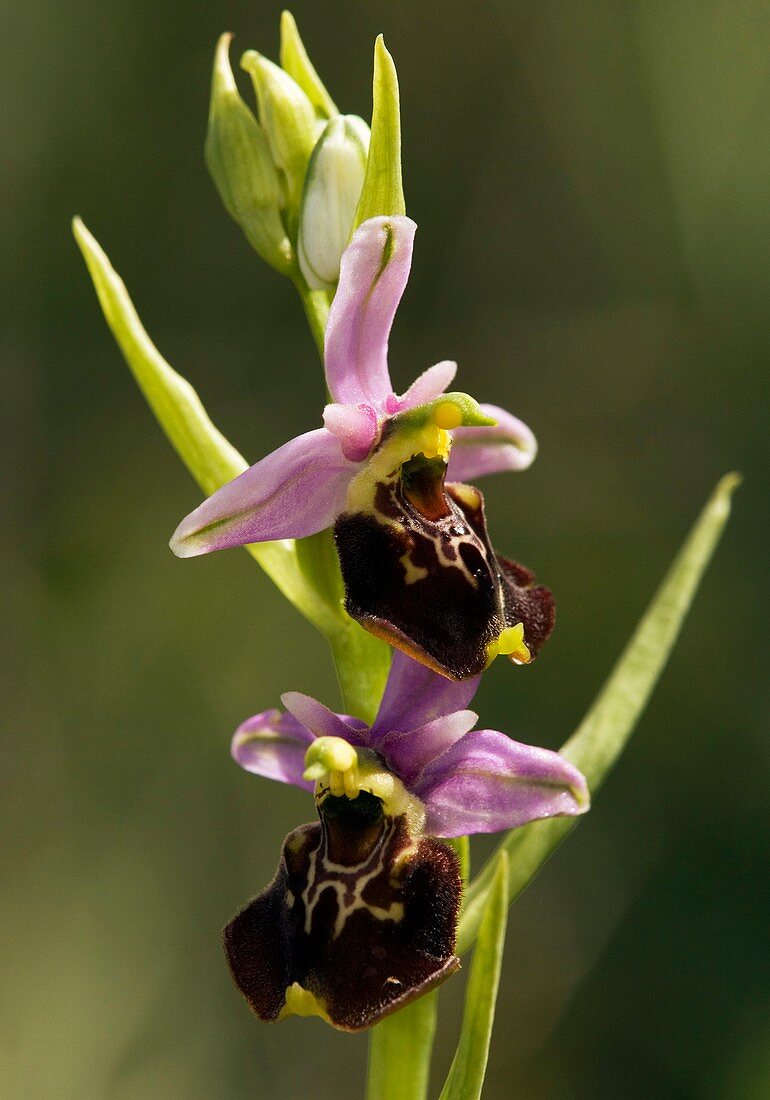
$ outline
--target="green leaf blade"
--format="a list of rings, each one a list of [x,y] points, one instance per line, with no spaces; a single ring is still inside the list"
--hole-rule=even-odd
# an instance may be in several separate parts
[[[86,263],[106,321],[138,385],[162,429],[184,464],[205,493],[209,495],[245,470],[248,463],[212,423],[193,387],[166,362],[153,343],[143,326],[124,284],[98,243],[80,219],[73,220],[73,231]],[[248,546],[249,551],[285,595],[324,633],[330,634],[342,619],[341,608],[334,615],[306,582],[296,562],[295,543],[290,540]]]
[[[701,580],[729,517],[732,495],[742,479],[736,474],[728,474],[720,480],[605,684],[577,730],[560,751],[585,774],[593,796],[620,755],[642,713],[668,660]],[[507,835],[497,849],[510,855],[509,900],[513,900],[523,891],[562,840],[576,824],[578,819],[564,818],[532,823]],[[496,866],[494,853],[468,891],[460,925],[458,951],[467,950],[476,938]]]
[[[144,329],[123,282],[96,240],[78,217],[73,222],[73,231],[88,268],[106,321],[136,381],[168,439],[203,491],[208,495],[244,471],[248,463],[211,422],[194,388],[165,361]]]
[[[481,1095],[487,1064],[503,955],[508,907],[508,853],[503,850],[497,855],[494,873],[486,899],[466,995],[461,1036],[447,1079],[440,1095],[440,1100],[477,1100]]]

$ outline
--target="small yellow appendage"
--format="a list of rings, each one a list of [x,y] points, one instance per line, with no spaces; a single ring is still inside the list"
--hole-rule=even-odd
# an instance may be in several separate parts
[[[330,736],[324,736],[316,739],[309,747],[305,756],[305,767],[303,778],[310,781],[318,781],[328,776],[329,791],[334,797],[346,796],[352,800],[357,798],[360,790],[358,771],[358,755],[355,748],[341,738]]]
[[[286,1002],[279,1015],[279,1021],[293,1015],[301,1017],[319,1016],[327,1022],[331,1022],[322,1002],[313,993],[301,986],[298,982],[294,982],[291,986],[287,987],[285,996]]]
[[[462,423],[463,415],[458,405],[452,401],[444,401],[436,406],[433,413],[436,426],[440,429],[449,430],[456,428]]]
[[[528,664],[531,660],[531,653],[524,640],[524,628],[523,623],[519,623],[515,626],[506,628],[500,633],[497,640],[487,645],[488,665],[499,655],[509,656],[516,664]]]

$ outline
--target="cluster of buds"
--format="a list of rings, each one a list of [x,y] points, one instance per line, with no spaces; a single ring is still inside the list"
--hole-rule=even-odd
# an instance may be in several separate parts
[[[253,50],[246,51],[240,63],[253,82],[258,112],[256,117],[239,93],[228,56],[232,35],[222,34],[216,49],[205,151],[207,164],[226,208],[259,255],[280,273],[303,281],[309,290],[332,290],[338,281],[341,257],[353,230],[367,166],[370,137],[369,126],[358,116],[341,114],[311,64],[292,16],[284,11],[281,20],[280,66]]]

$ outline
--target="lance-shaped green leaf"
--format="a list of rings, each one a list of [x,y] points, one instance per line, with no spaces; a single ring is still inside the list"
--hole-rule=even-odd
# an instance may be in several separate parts
[[[339,113],[335,104],[319,77],[309,58],[299,33],[295,19],[288,10],[283,10],[280,22],[280,62],[282,69],[291,76],[305,93],[319,114],[326,119]]]
[[[227,211],[242,229],[248,241],[261,257],[283,275],[292,269],[293,252],[281,219],[282,189],[277,169],[273,163],[266,135],[254,116],[239,94],[229,61],[229,46],[233,35],[223,34],[218,41],[213,69],[210,106],[205,148],[206,163]]]
[[[403,215],[406,209],[402,182],[399,90],[395,66],[380,34],[375,42],[373,89],[373,108],[370,145],[365,177],[356,215],[354,228],[370,218],[382,215]]]
[[[73,231],[89,270],[106,320],[138,384],[162,428],[182,460],[205,493],[211,493],[243,472],[248,464],[212,423],[193,387],[168,364],[151,341],[138,316],[124,284],[112,267],[106,255],[79,218],[73,221]],[[366,635],[341,609],[339,598],[340,580],[323,585],[307,574],[293,540],[249,545],[248,550],[287,598],[330,639],[339,636],[347,651]]]
[[[496,858],[493,876],[486,899],[466,994],[461,1036],[447,1079],[440,1095],[440,1100],[477,1100],[481,1095],[486,1070],[504,947],[508,904],[507,889],[509,860],[507,852],[501,851]]]
[[[306,169],[319,133],[320,125],[312,104],[303,90],[290,75],[256,51],[251,50],[244,53],[240,66],[251,75],[258,101],[260,121],[266,133],[274,163],[286,173],[289,206],[294,213],[298,211]]]
[[[366,1100],[425,1100],[428,1091],[431,1056],[437,1021],[438,993],[434,990],[381,1022],[372,1029],[370,1037]]]
[[[664,668],[700,582],[730,514],[731,496],[740,482],[740,476],[731,473],[721,479],[668,572],[649,607],[583,722],[560,752],[583,772],[593,795],[623,750]],[[508,834],[497,849],[510,855],[509,900],[513,900],[529,883],[576,822],[572,819],[556,819],[545,822],[537,822]],[[476,938],[496,867],[494,854],[469,888],[458,937],[458,952],[466,951]]]

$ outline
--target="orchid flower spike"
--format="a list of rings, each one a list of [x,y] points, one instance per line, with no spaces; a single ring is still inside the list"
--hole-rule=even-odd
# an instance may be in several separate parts
[[[347,611],[365,627],[449,678],[460,679],[480,673],[499,652],[524,665],[535,656],[553,627],[553,603],[549,590],[533,586],[534,576],[523,567],[496,556],[487,537],[482,494],[462,482],[480,475],[529,467],[537,451],[533,435],[521,421],[498,407],[478,404],[464,393],[446,391],[455,376],[456,363],[443,361],[426,370],[401,397],[393,392],[387,361],[389,332],[410,271],[415,223],[404,216],[370,218],[359,227],[343,255],[338,289],[331,308],[325,340],[325,377],[332,401],[324,411],[324,426],[292,439],[218,491],[181,522],[170,543],[181,558],[255,542],[308,536],[333,526],[345,586]]]
[[[477,678],[454,683],[396,651],[382,703],[373,726],[333,712],[312,698],[294,692],[282,696],[287,712],[272,710],[253,716],[235,732],[232,749],[235,760],[248,771],[314,792],[320,824],[303,826],[288,836],[276,877],[225,929],[225,950],[237,984],[261,1020],[316,1014],[344,1031],[368,1027],[449,976],[459,966],[454,947],[461,886],[455,854],[438,839],[516,827],[546,817],[583,814],[590,805],[584,776],[558,753],[518,743],[493,730],[472,731],[478,716],[467,708],[477,687]]]

